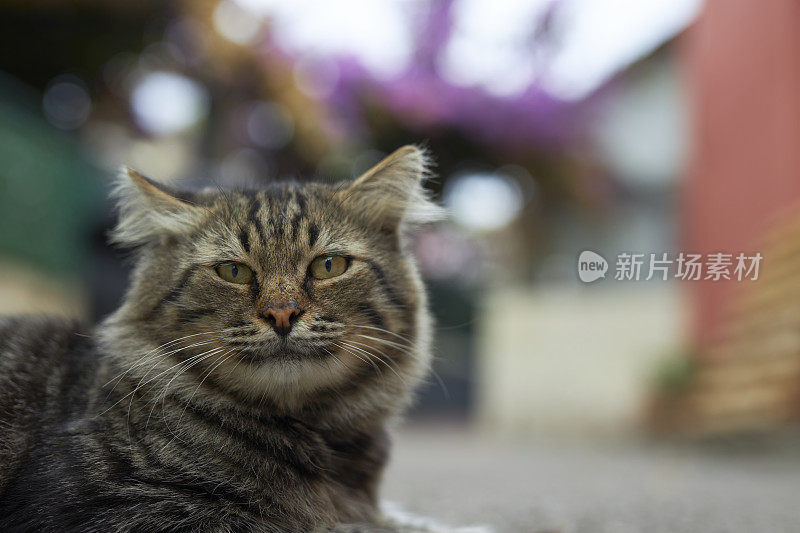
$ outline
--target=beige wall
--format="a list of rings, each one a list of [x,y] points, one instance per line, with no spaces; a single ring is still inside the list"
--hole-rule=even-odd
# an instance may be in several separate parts
[[[609,290],[594,287],[582,290],[571,287],[532,290],[523,288],[499,289],[490,292],[482,309],[479,360],[479,415],[482,427],[492,431],[563,435],[628,436],[636,434],[640,427],[640,417],[647,400],[658,360],[680,349],[682,311],[677,290],[672,284],[632,285],[628,288]]]
[[[45,272],[39,271],[26,264],[6,259],[0,257],[0,315],[31,314],[50,314],[80,318],[85,318],[88,314],[88,304],[87,297],[83,288],[74,283],[70,284]]]

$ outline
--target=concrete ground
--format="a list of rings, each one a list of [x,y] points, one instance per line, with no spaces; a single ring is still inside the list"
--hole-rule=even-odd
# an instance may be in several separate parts
[[[447,426],[401,427],[395,442],[393,459],[385,479],[383,498],[397,503],[410,512],[433,517],[452,525],[486,524],[501,532],[624,533],[696,532],[700,533],[745,532],[800,532],[800,446],[771,447],[736,451],[693,447],[635,444],[604,444],[504,441]]]

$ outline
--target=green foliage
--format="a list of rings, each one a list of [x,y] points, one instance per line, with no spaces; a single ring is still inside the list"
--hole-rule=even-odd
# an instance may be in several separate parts
[[[670,354],[663,358],[657,365],[654,375],[654,379],[658,390],[664,392],[671,394],[679,394],[686,390],[693,378],[696,368],[693,355],[690,351],[686,350]]]

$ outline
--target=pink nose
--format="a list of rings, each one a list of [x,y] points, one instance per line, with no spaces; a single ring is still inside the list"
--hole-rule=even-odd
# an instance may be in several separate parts
[[[282,336],[288,335],[299,317],[303,314],[303,310],[292,306],[287,306],[278,308],[272,307],[267,308],[263,311],[263,315],[278,334]]]

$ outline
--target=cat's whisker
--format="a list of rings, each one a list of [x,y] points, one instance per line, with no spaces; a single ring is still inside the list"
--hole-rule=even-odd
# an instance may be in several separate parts
[[[147,372],[146,371],[142,377],[142,380],[146,378],[149,373],[153,371],[158,365],[160,361],[169,356],[179,352],[200,346],[204,346],[220,340],[219,336],[218,338],[211,339],[190,344],[190,345],[180,347],[161,354],[156,354],[156,358],[153,362],[153,364]]]
[[[380,357],[383,362],[383,358],[387,358],[385,364],[390,364],[394,363],[396,365],[390,356],[376,347],[365,343],[359,342],[348,338],[347,343],[356,345],[375,350],[379,353],[377,354],[373,354],[377,357]]]
[[[323,347],[322,349],[329,355],[337,361],[342,368],[347,369],[347,366],[341,358],[337,355],[328,349]],[[341,393],[335,389],[331,390],[338,396],[336,397],[342,398]],[[329,371],[333,372],[330,368],[330,365],[328,365]]]
[[[146,421],[145,428],[146,429],[153,411],[158,402],[158,398],[163,398],[166,394],[166,390],[174,379],[181,375],[185,370],[191,367],[196,363],[208,357],[212,356],[221,348],[213,348],[211,350],[198,354],[178,363],[169,369],[167,370],[171,370],[174,368],[183,366],[183,368],[174,375],[169,381],[161,394],[157,395],[150,399],[148,399],[144,406],[145,408],[150,402],[154,403],[151,409]],[[130,416],[130,403],[129,406],[129,411],[128,416]]]
[[[197,343],[168,352],[159,356],[159,360],[155,361],[151,367],[142,377],[133,389],[119,399],[105,410],[96,416],[100,416],[104,414],[121,402],[131,396],[131,401],[133,400],[132,396],[138,391],[141,386],[149,384],[151,382],[183,362],[183,360],[169,369],[163,371],[143,383],[151,371],[157,367],[160,360],[167,356],[192,347],[201,346],[216,341],[216,339],[211,340]]]
[[[414,355],[413,347],[400,344],[389,340],[362,334],[358,333],[353,333],[353,335],[361,338],[381,343],[409,355]]]
[[[383,342],[393,346],[402,352],[412,356],[415,354],[400,345],[387,340],[363,335],[355,332],[354,335],[379,342]],[[443,393],[448,400],[450,397],[450,393],[442,377],[432,368],[430,368],[430,372],[435,378]],[[360,344],[350,339],[349,342]]]
[[[197,386],[192,393],[186,405],[180,415],[176,424],[179,426],[189,404],[205,380],[213,371],[215,369],[230,358],[232,353],[237,350],[231,349],[220,356],[220,360],[205,371],[206,375]],[[173,432],[164,418],[164,423],[169,432],[173,435],[173,439],[168,442],[164,447],[165,448],[176,438],[182,442],[185,442],[181,439]],[[162,410],[164,407],[163,403],[165,398],[162,398]]]
[[[192,399],[207,378],[212,374],[214,370],[229,359],[236,350],[235,349],[231,349],[221,356],[219,361],[203,372],[205,375],[198,384],[189,399],[190,403]],[[241,353],[240,351],[236,353]]]
[[[412,345],[416,342],[403,336],[388,330],[384,328],[380,328],[378,327],[359,324],[348,324],[348,327],[354,327],[374,330],[388,334],[400,339]]]
[[[375,370],[377,375],[383,377],[383,375],[378,366],[373,362],[371,358],[367,359],[362,358],[351,350],[355,347],[348,347],[343,345],[339,343],[334,343],[334,345],[360,360],[365,363],[371,364]]]
[[[438,372],[437,372],[432,368],[430,368],[430,373],[434,376],[437,381],[437,383],[441,388],[446,400],[450,401],[451,397],[449,391],[443,379]]]
[[[342,341],[342,343],[364,354],[369,358],[370,362],[376,360],[384,364],[388,368],[406,385],[406,380],[386,361],[381,357],[376,354]],[[384,354],[383,353],[384,357],[389,357]]]
[[[155,379],[166,373],[168,373],[174,369],[191,362],[195,360],[212,352],[216,352],[224,350],[226,348],[219,346],[213,347],[208,350],[202,352],[191,356],[185,359],[180,361],[166,370],[163,371],[146,382],[142,385],[146,385]],[[216,340],[209,342],[218,342]]]
[[[226,332],[229,328],[228,328],[197,333],[178,338],[163,344],[151,350],[142,356],[134,363],[127,368],[127,369],[104,384],[103,388],[109,385],[112,381],[117,380],[117,382],[108,393],[110,395],[116,387],[124,378],[127,374],[136,368],[141,366],[153,357],[161,359],[179,351],[211,342],[223,339],[220,336],[193,344],[188,346],[184,346],[159,354],[158,351],[181,342],[185,342],[186,339],[203,335],[211,335]]]
[[[347,366],[337,355],[326,348],[321,348],[329,355],[335,359],[342,367],[347,368]]]
[[[184,365],[165,385],[162,392],[155,396],[154,400],[147,400],[154,402],[148,415],[147,421],[145,425],[145,430],[147,427],[151,416],[158,402],[158,399],[161,398],[162,404],[162,410],[164,407],[163,402],[168,392],[168,389],[174,380],[176,379],[195,365],[210,357],[212,357],[226,348],[216,348],[202,353],[192,357],[180,363]]]
[[[146,381],[145,380],[150,373],[157,368],[160,363],[168,356],[172,355],[179,352],[200,346],[204,346],[217,341],[214,339],[210,339],[212,340],[198,342],[187,346],[178,348],[162,354],[158,354],[152,362],[152,366],[144,373],[130,394],[135,393],[142,385],[146,385],[159,377],[173,368],[174,366],[169,369],[163,371]]]
[[[221,359],[204,372],[206,375],[201,380],[190,396],[177,422],[179,424],[193,398],[204,382],[216,368],[232,357],[235,351],[237,356],[242,351],[236,351],[235,349],[231,349],[219,358]]]
[[[143,364],[143,361],[151,355],[167,347],[192,337],[211,334],[219,332],[223,330],[215,330],[217,331],[202,332],[184,336],[165,343],[151,350],[142,356],[133,364],[120,374],[112,378],[101,387],[105,388],[113,381],[119,378],[117,384],[123,379],[126,374],[141,364]]]
[[[244,360],[240,357],[237,361],[235,365],[230,369],[228,371],[225,375],[229,375],[233,373],[238,365]],[[240,349],[239,354],[241,354],[241,350]]]

